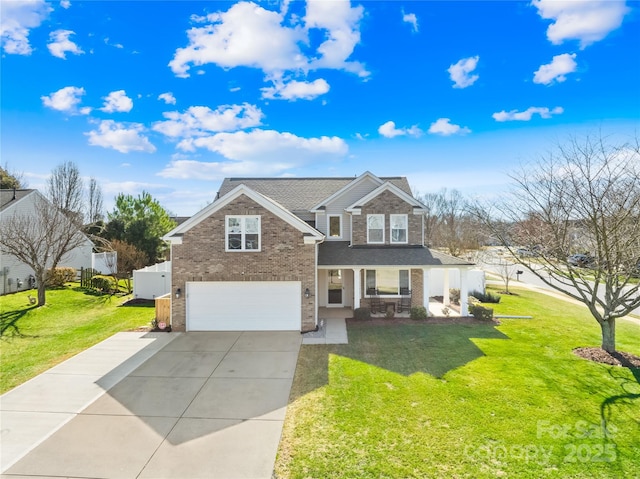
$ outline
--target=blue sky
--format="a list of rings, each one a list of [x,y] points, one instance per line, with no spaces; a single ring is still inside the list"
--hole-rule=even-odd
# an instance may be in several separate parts
[[[1,74],[1,163],[23,174],[31,188],[42,188],[50,170],[67,159],[76,162],[83,176],[96,178],[102,187],[107,209],[112,209],[115,194],[148,191],[175,215],[192,215],[213,199],[222,178],[244,176],[356,176],[368,170],[377,175],[404,175],[420,194],[454,187],[469,196],[499,195],[509,184],[507,172],[544,154],[571,135],[602,134],[629,141],[640,132],[640,2],[581,0],[434,2],[310,0],[285,2],[134,1],[66,1],[58,2],[1,0],[2,41]]]

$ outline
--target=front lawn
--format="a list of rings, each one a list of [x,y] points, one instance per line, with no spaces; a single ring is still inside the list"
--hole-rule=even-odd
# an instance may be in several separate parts
[[[514,289],[520,296],[505,296],[495,308],[495,314],[534,315],[534,319],[503,319],[501,326],[457,324],[349,325],[349,345],[302,346],[276,465],[277,478],[406,478],[415,477],[488,478],[501,477],[538,478],[545,477],[582,478],[640,477],[640,371],[589,362],[571,353],[574,347],[600,345],[599,326],[584,308],[535,292]],[[617,327],[618,349],[640,355],[640,326],[620,319]]]
[[[47,304],[37,309],[29,304],[28,294],[35,295],[33,291],[13,294],[0,297],[0,394],[7,391],[55,365],[118,332],[149,325],[155,314],[154,305],[142,306],[120,306],[131,297],[100,295],[82,290],[73,285],[60,289],[47,290]]]

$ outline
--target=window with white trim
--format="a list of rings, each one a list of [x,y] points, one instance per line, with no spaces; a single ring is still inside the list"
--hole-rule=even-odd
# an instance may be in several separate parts
[[[408,243],[408,216],[405,214],[390,214],[391,243]]]
[[[261,247],[261,225],[260,216],[250,216],[245,215],[241,216],[226,216],[226,251],[260,251]]]
[[[342,238],[342,215],[328,215],[328,229],[329,237],[334,238]]]
[[[377,244],[384,243],[385,218],[384,214],[368,214],[367,217],[367,242]]]
[[[369,296],[376,293],[381,296],[400,296],[402,293],[410,290],[409,270],[387,269],[380,269],[376,270],[365,270],[366,295]]]

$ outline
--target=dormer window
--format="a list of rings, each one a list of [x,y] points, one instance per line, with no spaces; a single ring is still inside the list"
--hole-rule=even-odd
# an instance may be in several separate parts
[[[367,242],[375,244],[383,244],[385,240],[384,232],[385,226],[385,218],[384,214],[368,214],[367,217]]]
[[[391,243],[407,243],[407,238],[408,218],[406,214],[390,214]]]
[[[328,215],[328,232],[330,238],[342,238],[342,215]]]
[[[260,251],[261,246],[260,243],[260,216],[246,216],[226,216],[226,251]]]

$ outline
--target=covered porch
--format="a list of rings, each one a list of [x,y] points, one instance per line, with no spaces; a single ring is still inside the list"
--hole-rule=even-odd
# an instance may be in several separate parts
[[[396,317],[409,317],[411,307],[423,306],[434,316],[446,316],[447,309],[450,314],[468,315],[468,294],[475,289],[484,290],[484,280],[479,287],[475,276],[469,274],[474,265],[461,259],[416,246],[394,247],[349,246],[347,242],[330,242],[320,245],[317,272],[317,304],[319,308],[331,309],[368,307],[375,313],[383,315],[390,308]],[[456,312],[451,306],[451,288],[459,290],[460,304]]]

